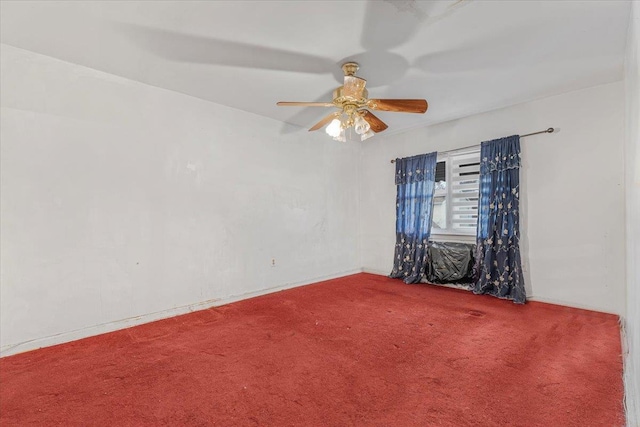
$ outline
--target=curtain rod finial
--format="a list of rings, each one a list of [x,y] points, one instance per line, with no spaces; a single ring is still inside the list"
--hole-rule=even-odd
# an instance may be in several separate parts
[[[551,127],[547,129],[548,134],[549,133],[553,133],[555,129]]]

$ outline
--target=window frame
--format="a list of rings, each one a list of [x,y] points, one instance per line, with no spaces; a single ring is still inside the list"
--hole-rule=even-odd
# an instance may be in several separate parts
[[[465,231],[453,229],[453,207],[450,201],[453,199],[452,188],[452,162],[455,157],[459,155],[478,154],[478,162],[480,162],[480,151],[481,147],[479,143],[478,145],[469,147],[462,149],[439,152],[437,157],[436,164],[440,162],[445,162],[445,177],[447,185],[445,190],[434,190],[433,199],[435,203],[435,198],[444,196],[446,202],[446,210],[445,215],[447,227],[446,229],[433,228],[433,220],[432,220],[430,236],[436,240],[445,240],[448,236],[465,241],[469,241],[475,239],[477,232],[477,224],[473,230]]]

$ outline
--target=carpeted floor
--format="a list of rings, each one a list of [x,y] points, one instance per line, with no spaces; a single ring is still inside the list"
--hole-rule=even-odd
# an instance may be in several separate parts
[[[420,426],[590,426],[620,426],[624,425],[621,348],[617,316],[532,302],[522,306],[503,300],[435,286],[406,284],[380,276],[359,274],[215,308],[57,346],[0,359],[0,424],[4,426],[32,425],[99,426]]]

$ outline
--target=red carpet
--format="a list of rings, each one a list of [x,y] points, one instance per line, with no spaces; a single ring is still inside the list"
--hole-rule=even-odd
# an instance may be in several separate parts
[[[361,274],[282,292],[6,358],[0,360],[0,424],[4,426],[30,425],[101,426],[353,426],[604,426],[608,427],[624,425],[621,349],[617,316],[538,303],[521,306],[486,296],[429,285],[409,285],[379,276]]]

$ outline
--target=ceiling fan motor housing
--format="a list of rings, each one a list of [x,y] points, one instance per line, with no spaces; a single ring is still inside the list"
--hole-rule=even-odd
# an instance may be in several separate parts
[[[353,97],[344,95],[344,86],[341,86],[333,91],[333,102],[339,106],[345,105],[350,103],[353,104],[359,104],[363,105],[366,104],[366,100],[368,97],[368,91],[365,89],[363,89],[361,98],[357,99]]]

